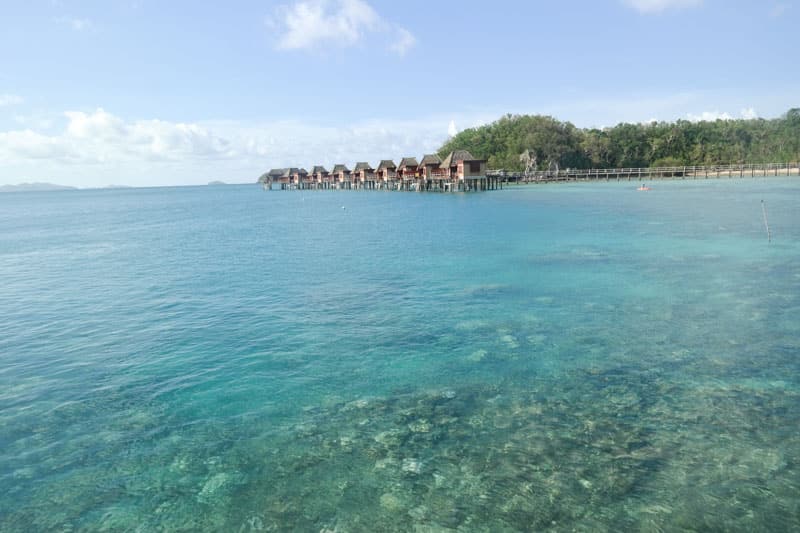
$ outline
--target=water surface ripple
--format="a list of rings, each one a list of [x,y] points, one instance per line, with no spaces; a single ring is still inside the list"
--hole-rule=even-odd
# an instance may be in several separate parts
[[[468,195],[332,191],[263,193],[253,186],[78,191],[0,194],[0,531],[576,531],[663,530],[783,531],[800,529],[800,181],[791,178],[657,182],[644,194],[631,183],[565,184]],[[767,243],[760,202],[766,202],[774,241]]]

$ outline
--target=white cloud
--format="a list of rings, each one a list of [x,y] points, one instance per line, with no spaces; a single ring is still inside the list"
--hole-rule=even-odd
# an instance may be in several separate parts
[[[228,158],[236,155],[226,140],[216,136],[197,124],[174,123],[157,120],[144,120],[128,122],[99,108],[93,112],[69,111],[63,114],[67,119],[66,128],[60,134],[46,135],[29,129],[0,132],[0,161],[11,162],[32,159],[51,159],[69,163],[91,164],[112,162],[121,163],[145,160],[186,160],[208,158]]]
[[[407,29],[391,24],[385,20],[364,0],[305,0],[289,5],[282,5],[277,8],[273,17],[267,21],[269,27],[278,32],[277,48],[288,50],[315,49],[326,46],[350,47],[361,41],[365,35],[381,32],[390,32],[392,41],[389,46],[390,50],[402,56],[416,43],[416,39]]]
[[[699,114],[687,113],[686,116],[691,122],[724,120],[735,120],[734,116],[727,112],[721,112],[717,110],[712,111],[705,111]],[[748,120],[758,118],[758,114],[753,107],[749,107],[740,109],[740,118]]]
[[[14,94],[0,94],[0,107],[16,105],[20,105],[23,101],[22,97]]]
[[[63,114],[58,128],[51,133],[37,132],[31,124],[23,129],[0,132],[0,164],[4,169],[0,182],[47,181],[80,186],[101,186],[111,183],[138,185],[197,184],[217,179],[236,182],[252,182],[264,171],[274,167],[346,164],[351,165],[358,161],[376,162],[381,159],[423,155],[437,150],[447,138],[444,126],[453,120],[463,124],[480,124],[497,118],[494,113],[461,113],[421,117],[417,119],[389,119],[354,122],[344,127],[296,121],[247,122],[227,121],[184,123],[155,119],[130,121],[99,108],[91,112],[70,111]]]
[[[426,116],[418,119],[392,119],[361,121],[341,126],[329,126],[293,120],[245,125],[237,122],[217,123],[209,127],[231,139],[232,143],[254,160],[262,161],[264,167],[309,166],[321,164],[327,166],[339,163],[353,164],[357,161],[368,161],[375,163],[382,159],[396,159],[407,156],[417,157],[436,150],[447,140],[447,132],[442,126],[450,120],[442,116]],[[467,123],[475,123],[487,117],[470,115],[457,115],[458,120]]]
[[[716,111],[705,111],[699,114],[687,113],[687,117],[689,121],[696,122],[705,121],[728,120],[732,120],[733,118],[729,113],[725,112],[721,112],[714,110]]]
[[[55,158],[63,158],[67,156],[66,146],[60,139],[40,134],[29,129],[6,132],[0,132],[0,161],[11,162],[17,162],[21,160],[33,160]]]
[[[126,126],[122,120],[106,112],[102,108],[98,108],[95,112],[88,114],[84,112],[76,111],[68,111],[63,114],[69,119],[67,130],[68,136],[78,139],[97,139],[110,140],[122,138],[126,135]]]
[[[755,119],[759,117],[757,113],[753,107],[748,107],[750,108],[743,108],[741,111],[741,117],[747,120]]]
[[[626,5],[635,9],[641,13],[649,14],[652,13],[659,13],[671,9],[678,9],[695,7],[702,4],[704,0],[623,0]]]
[[[53,123],[52,119],[38,114],[33,114],[31,115],[15,115],[13,118],[14,122],[22,126],[29,128],[35,128],[41,130],[46,130],[52,127]]]
[[[401,56],[405,55],[407,51],[414,47],[416,43],[416,38],[407,30],[403,28],[397,28],[394,41],[390,46],[390,50],[391,50]]]
[[[278,16],[285,26],[285,31],[278,43],[278,47],[284,49],[307,49],[322,44],[331,44],[345,46],[355,44],[361,37],[364,32],[376,31],[380,25],[381,20],[377,13],[367,4],[359,0],[341,0],[332,6],[328,1],[312,0],[278,8]]]
[[[68,17],[60,17],[56,19],[56,22],[69,26],[72,30],[80,32],[91,29],[93,27],[93,23],[88,19],[84,18]]]

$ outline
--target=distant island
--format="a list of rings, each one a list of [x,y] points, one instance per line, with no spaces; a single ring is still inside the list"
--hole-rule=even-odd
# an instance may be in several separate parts
[[[67,186],[49,183],[39,182],[35,182],[33,183],[25,183],[5,185],[0,186],[0,192],[36,192],[47,191],[70,190],[76,190],[78,187]]]
[[[207,183],[208,186],[217,186],[226,185],[228,184],[222,181],[212,181]]]

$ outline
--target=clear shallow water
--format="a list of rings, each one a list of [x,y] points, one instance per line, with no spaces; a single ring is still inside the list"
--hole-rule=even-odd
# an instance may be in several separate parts
[[[800,529],[800,180],[770,179],[654,182],[652,192],[638,193],[632,183],[571,184],[462,195],[365,192],[262,192],[254,186],[0,194],[0,531],[189,531],[583,531],[712,529],[766,531]],[[760,200],[766,201],[774,241],[767,244]]]

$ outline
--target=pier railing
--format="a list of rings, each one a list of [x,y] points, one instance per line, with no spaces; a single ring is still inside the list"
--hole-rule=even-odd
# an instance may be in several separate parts
[[[660,178],[691,178],[763,176],[770,175],[800,175],[800,162],[792,163],[772,163],[721,165],[624,168],[586,169],[569,169],[546,171],[522,172],[499,170],[488,170],[486,176],[500,178],[506,181],[533,182],[594,180],[626,180]]]
[[[689,166],[589,169],[572,169],[525,172],[498,170],[488,170],[485,175],[457,177],[450,175],[450,169],[433,169],[428,177],[401,177],[395,172],[387,172],[386,176],[379,178],[377,174],[372,172],[347,176],[343,180],[327,177],[320,181],[310,177],[288,180],[279,180],[275,182],[281,190],[302,189],[378,189],[383,190],[463,192],[502,189],[505,183],[541,183],[565,181],[635,180],[723,178],[769,176],[800,176],[800,162],[788,163],[777,163]],[[273,181],[268,179],[262,186],[268,190],[272,189]]]

